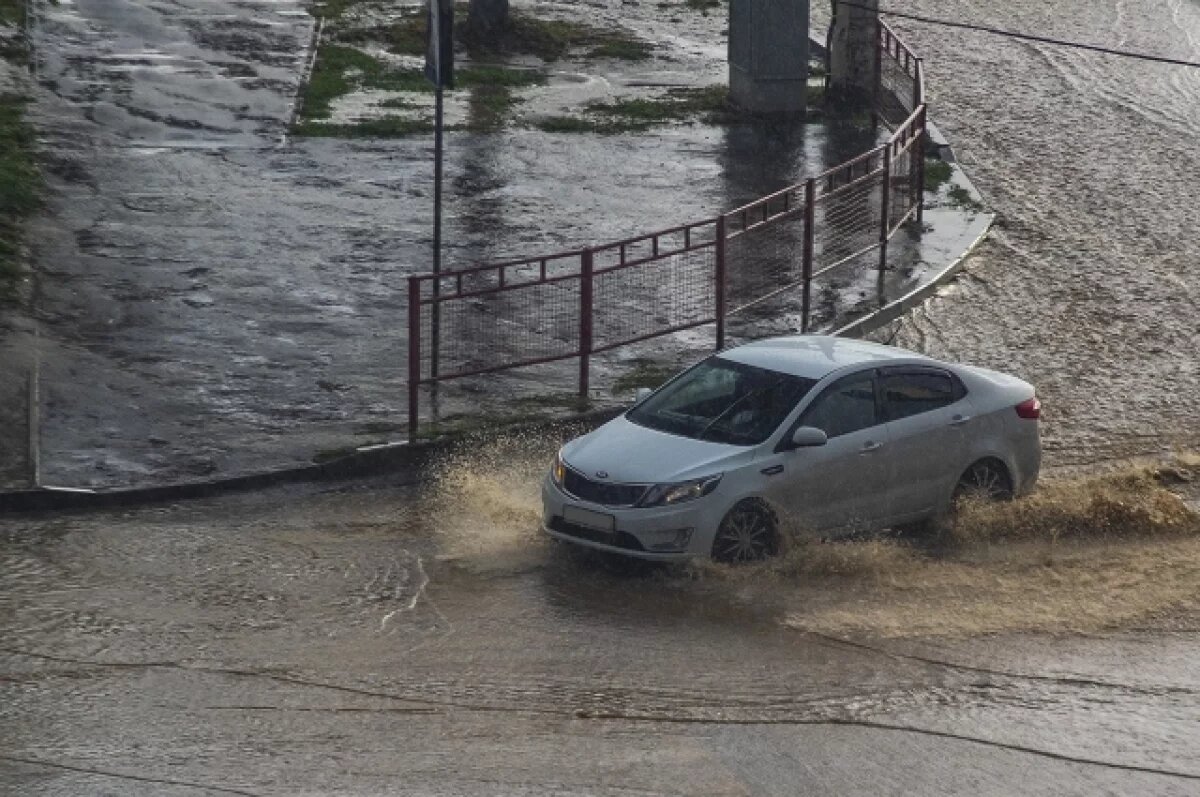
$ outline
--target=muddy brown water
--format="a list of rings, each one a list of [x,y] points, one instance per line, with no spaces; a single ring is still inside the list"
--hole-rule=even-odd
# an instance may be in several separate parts
[[[951,558],[929,557],[882,541],[830,545],[762,567],[663,569],[581,554],[539,534],[537,493],[547,440],[526,440],[447,461],[424,489],[377,483],[282,491],[140,510],[7,520],[0,531],[0,715],[7,743],[0,753],[0,789],[22,794],[146,793],[353,794],[794,794],[797,790],[848,793],[1010,794],[1019,772],[1024,794],[1193,794],[1200,777],[1194,755],[1200,686],[1193,660],[1200,619],[1200,538],[1193,534],[1076,545],[992,543]]]
[[[994,542],[966,561],[928,562],[878,544],[832,550],[816,570],[664,572],[575,555],[536,534],[536,479],[556,441],[542,440],[498,461],[482,457],[446,470],[428,490],[381,483],[280,491],[143,510],[0,520],[0,791],[17,794],[547,794],[1042,793],[1196,794],[1200,682],[1195,664],[1200,553],[1191,539],[1167,538],[1056,548]],[[908,345],[1017,372],[1035,382],[1047,403],[1047,458],[1062,466],[1196,445],[1196,183],[1199,77],[1196,73],[898,24],[926,60],[936,115],[1005,223],[953,288],[894,331]],[[925,12],[1196,59],[1200,6],[1194,2],[1043,3],[917,2]],[[181,163],[258,163],[259,153],[174,148],[154,166],[167,176]],[[362,182],[341,189],[351,206],[361,192],[405,190]],[[78,340],[71,356],[104,358]],[[97,208],[89,188],[80,205]],[[81,153],[64,170],[86,165]]]

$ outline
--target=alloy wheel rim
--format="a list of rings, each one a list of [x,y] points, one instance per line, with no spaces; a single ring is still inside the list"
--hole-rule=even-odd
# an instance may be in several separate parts
[[[999,471],[986,464],[977,464],[971,468],[968,474],[960,481],[959,485],[961,492],[967,495],[974,495],[990,500],[1001,500],[1009,497],[1010,492],[1003,476]]]
[[[771,530],[766,518],[760,511],[746,509],[737,511],[730,515],[723,527],[718,539],[718,550],[721,558],[727,561],[738,562],[754,561],[765,558],[771,551]]]

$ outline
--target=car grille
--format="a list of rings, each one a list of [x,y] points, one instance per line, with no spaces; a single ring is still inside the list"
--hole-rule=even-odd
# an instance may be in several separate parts
[[[563,489],[570,495],[581,500],[612,507],[633,506],[638,502],[649,485],[639,484],[617,484],[593,481],[568,467],[565,471]]]
[[[554,516],[549,524],[551,529],[565,535],[576,538],[601,543],[619,548],[636,551],[641,551],[645,550],[637,538],[626,532],[619,531],[611,533],[589,528],[568,522],[559,516]]]

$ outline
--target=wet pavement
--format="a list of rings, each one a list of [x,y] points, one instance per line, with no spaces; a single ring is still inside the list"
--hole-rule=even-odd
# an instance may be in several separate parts
[[[35,75],[43,89],[30,113],[40,132],[49,185],[48,212],[30,231],[37,271],[31,302],[39,333],[7,332],[7,350],[33,352],[35,357],[6,358],[5,381],[18,386],[37,368],[40,483],[76,487],[124,486],[191,480],[297,464],[355,446],[404,438],[406,360],[405,275],[430,270],[431,143],[426,137],[389,140],[294,139],[286,135],[315,26],[300,2],[117,3],[83,0],[42,7],[34,23]],[[527,128],[492,134],[453,133],[447,137],[446,267],[601,242],[705,217],[788,184],[874,144],[878,131],[762,130],[694,125],[616,136],[554,135]],[[593,63],[594,78],[614,93],[650,82],[692,84],[721,78],[723,16],[684,8],[626,11],[611,2],[591,15],[594,25],[621,17],[660,48],[652,64]],[[570,393],[573,365],[518,374],[503,384],[467,385],[447,411],[479,412],[479,395]],[[634,347],[597,363],[599,386],[647,354],[687,360],[713,345],[710,329],[653,346]],[[30,469],[13,444],[4,457],[4,486],[19,486]],[[855,302],[874,292],[874,277],[847,281],[840,301]],[[903,279],[919,279],[922,264],[914,262]]]
[[[538,536],[536,446],[485,465],[450,466],[430,489],[371,484],[262,494],[143,510],[6,521],[0,532],[0,791],[24,794],[632,794],[922,793],[927,794],[1194,794],[1200,780],[1195,753],[1200,687],[1194,656],[1200,595],[1181,608],[1150,613],[1128,630],[1108,630],[1066,608],[1066,625],[1046,634],[1017,622],[992,635],[863,633],[853,620],[869,617],[877,578],[841,566],[795,579],[776,571],[666,571],[579,555]],[[937,583],[943,564],[885,575],[901,592],[933,589],[925,620],[954,622],[966,593]],[[1176,560],[1200,561],[1200,544],[1182,541]],[[984,589],[1003,573],[983,565],[972,578]],[[1045,553],[1024,563],[1038,579]],[[1109,573],[1101,558],[1088,560],[1089,573]],[[1120,569],[1111,586],[1138,578]],[[1094,584],[1073,596],[1084,605]],[[1137,546],[1115,552],[1137,558]]]

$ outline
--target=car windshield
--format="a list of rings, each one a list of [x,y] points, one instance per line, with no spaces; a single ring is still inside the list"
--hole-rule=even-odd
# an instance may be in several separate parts
[[[738,445],[755,445],[765,441],[817,381],[734,362],[714,356],[688,371],[627,413],[626,417],[632,422],[653,429],[695,439]]]

